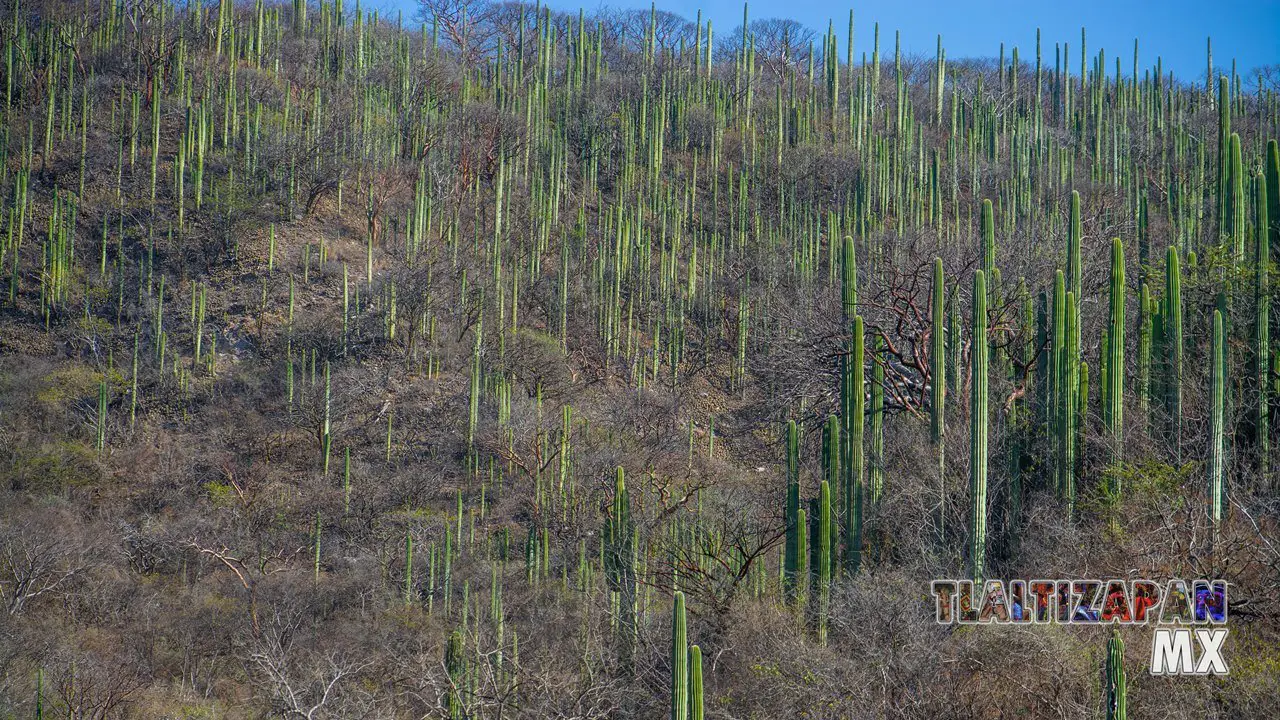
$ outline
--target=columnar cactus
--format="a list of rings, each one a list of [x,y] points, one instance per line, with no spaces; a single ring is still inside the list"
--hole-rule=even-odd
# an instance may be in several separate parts
[[[1273,416],[1276,411],[1274,405],[1276,402],[1275,398],[1280,398],[1280,348],[1275,348],[1272,353],[1271,369],[1270,373],[1271,383],[1271,389],[1269,395],[1273,400],[1273,406],[1272,408]],[[1273,489],[1275,486],[1273,479]]]
[[[1223,318],[1220,310],[1214,310],[1210,359],[1210,446],[1207,466],[1208,479],[1209,512],[1215,544],[1222,517],[1222,511],[1225,489],[1224,481],[1225,467],[1225,382],[1226,368],[1223,329]]]
[[[1270,408],[1268,368],[1270,353],[1269,323],[1270,313],[1270,299],[1269,276],[1271,265],[1270,229],[1266,175],[1259,173],[1256,178],[1255,219],[1254,227],[1255,247],[1255,279],[1254,288],[1255,310],[1255,346],[1254,350],[1257,397],[1255,413],[1255,432],[1260,475],[1264,480],[1270,476]]]
[[[1090,371],[1088,363],[1081,361],[1078,367],[1079,384],[1075,395],[1076,407],[1075,411],[1076,417],[1075,422],[1076,432],[1074,438],[1076,450],[1076,457],[1072,470],[1073,483],[1077,484],[1082,476],[1083,466],[1081,459],[1081,451],[1085,444],[1085,436],[1089,418],[1090,380]],[[1080,341],[1079,328],[1076,328],[1076,337],[1073,345],[1077,348],[1081,347]]]
[[[1104,410],[1104,423],[1110,436],[1113,462],[1120,462],[1123,455],[1124,364],[1125,352],[1125,267],[1123,244],[1119,238],[1114,238],[1112,245],[1112,260],[1110,294],[1110,319],[1107,332],[1106,387],[1106,406]],[[1119,475],[1112,474],[1112,492],[1120,493]]]
[[[841,471],[841,438],[842,432],[838,417],[830,414],[827,421],[824,444],[824,471],[823,478],[831,489],[839,488],[842,476]],[[838,514],[833,514],[827,535],[827,542],[831,551],[827,558],[827,567],[828,577],[838,569],[839,528]],[[838,513],[837,500],[832,496],[832,513]],[[811,518],[816,519],[818,515],[814,514]]]
[[[824,479],[819,486],[819,496],[811,501],[810,522],[810,544],[811,550],[809,612],[810,625],[819,643],[825,644],[827,636],[827,619],[829,607],[832,558],[832,514],[830,484]]]
[[[1231,120],[1229,78],[1220,74],[1217,101],[1219,113],[1218,144],[1218,163],[1216,188],[1217,204],[1218,237],[1226,236],[1229,211],[1229,189]]]
[[[1019,278],[1017,295],[1022,314],[1020,333],[1022,344],[1016,363],[1010,363],[1007,376],[1014,385],[1021,383],[1025,389],[1023,395],[1014,399],[1009,412],[1009,424],[1012,429],[1013,439],[1010,457],[1011,478],[1008,504],[1012,543],[1015,548],[1019,541],[1019,527],[1021,523],[1023,499],[1028,478],[1027,471],[1032,466],[1031,447],[1034,438],[1035,418],[1035,398],[1037,353],[1036,336],[1036,316],[1035,305],[1024,278]]]
[[[1073,190],[1070,203],[1069,220],[1069,230],[1067,254],[1067,285],[1066,290],[1074,292],[1078,301],[1082,296],[1082,271],[1081,248],[1083,233],[1083,227],[1081,211],[1081,201],[1079,192]],[[1081,310],[1077,306],[1077,314]]]
[[[848,325],[857,311],[857,277],[856,246],[852,237],[847,236],[843,238],[842,257],[842,307],[844,322]]]
[[[1126,674],[1123,666],[1124,652],[1124,647],[1118,631],[1114,631],[1112,637],[1108,640],[1106,666],[1106,714],[1107,720],[1127,720]]]
[[[995,265],[996,248],[994,234],[995,230],[994,225],[993,206],[990,199],[984,199],[981,206],[980,225],[980,239],[981,245],[979,252],[982,259],[984,275],[988,278],[992,278]],[[994,284],[991,289],[995,291]]]
[[[952,286],[946,343],[948,358],[948,385],[951,391],[958,394],[961,390],[962,382],[961,362],[963,343],[963,329],[961,321],[958,282]]]
[[[477,320],[470,370],[469,410],[467,432],[467,444],[469,452],[473,451],[475,440],[475,434],[478,422],[479,406],[483,389],[482,345],[483,341],[483,313],[478,321]]]
[[[1049,399],[1052,382],[1050,375],[1052,349],[1051,310],[1050,302],[1051,292],[1043,288],[1037,295],[1035,303],[1035,321],[1036,329],[1029,353],[1035,358],[1034,383],[1035,398],[1034,402],[1035,416],[1039,423],[1037,431],[1047,433],[1051,431],[1052,421],[1052,411]]]
[[[1061,441],[1065,419],[1062,414],[1066,355],[1065,346],[1066,339],[1065,286],[1063,270],[1056,270],[1053,288],[1051,344],[1048,353],[1048,407],[1046,411],[1050,437],[1050,452],[1053,458],[1053,482],[1060,496],[1065,496],[1064,489],[1065,472],[1062,454]]]
[[[1149,426],[1152,348],[1154,329],[1155,302],[1151,297],[1148,285],[1144,282],[1141,287],[1139,299],[1139,325],[1137,389],[1141,422]]]
[[[834,486],[838,486],[840,475],[840,443],[841,429],[838,416],[833,414],[828,416],[824,429],[822,454],[823,470],[823,478]]]
[[[105,452],[105,439],[108,414],[109,398],[108,384],[105,378],[100,381],[99,386],[98,409],[96,421],[96,449],[100,457]]]
[[[464,700],[466,667],[463,636],[461,630],[455,630],[449,636],[446,648],[445,659],[445,664],[450,686],[447,691],[446,705],[450,720],[463,720],[468,716]]]
[[[1270,139],[1267,145],[1267,157],[1265,163],[1268,215],[1269,221],[1268,230],[1273,254],[1280,245],[1280,144],[1274,139]]]
[[[844,424],[846,431],[845,445],[842,449],[846,459],[843,465],[845,529],[844,568],[848,573],[858,573],[862,558],[863,471],[864,465],[863,438],[864,430],[865,396],[864,369],[864,338],[863,321],[860,316],[854,316],[850,351],[844,358],[843,386]]]
[[[1074,292],[1067,292],[1064,301],[1064,340],[1061,350],[1060,406],[1058,411],[1059,485],[1060,493],[1066,503],[1068,519],[1073,516],[1076,494],[1076,441],[1082,426],[1079,416],[1078,389],[1082,383],[1081,364],[1079,360],[1079,331],[1076,321],[1077,305]]]
[[[324,366],[324,410],[321,433],[322,469],[324,475],[328,476],[330,455],[332,445],[331,422],[331,392],[330,369],[329,361],[326,360]]]
[[[988,383],[987,290],[983,271],[977,270],[974,274],[973,290],[971,403],[970,408],[971,445],[970,452],[970,487],[971,505],[969,534],[970,538],[969,564],[971,577],[977,582],[984,578],[986,557],[987,469],[989,411],[988,406]]]
[[[317,509],[315,516],[313,528],[313,582],[318,585],[321,566],[321,545],[322,525],[321,514]]]
[[[789,602],[795,601],[798,576],[801,527],[799,523],[800,503],[799,460],[799,433],[795,420],[790,420],[787,425],[786,444],[786,465],[787,481],[785,507],[785,549],[783,579],[784,598]]]
[[[930,362],[931,380],[930,437],[937,454],[939,488],[937,530],[939,542],[945,541],[945,409],[946,387],[944,280],[942,258],[935,258],[933,272],[932,302],[931,313],[932,325]]]
[[[689,686],[690,720],[704,720],[704,693],[701,649],[698,645],[692,645],[689,650]]]
[[[885,476],[884,457],[885,403],[885,354],[883,337],[877,335],[872,343],[875,349],[872,361],[872,379],[870,385],[870,423],[871,445],[869,457],[869,502],[873,505],[879,501],[883,492]]]
[[[797,549],[796,586],[796,598],[802,605],[807,602],[806,588],[808,579],[807,572],[807,564],[809,560],[809,514],[803,505],[798,509],[797,526],[798,530],[797,535],[798,545]]]
[[[685,596],[682,591],[676,591],[674,595],[672,615],[672,639],[670,649],[671,669],[670,698],[670,720],[689,720],[689,649],[687,638]]]
[[[610,594],[621,663],[625,671],[629,671],[634,650],[637,629],[636,620],[637,580],[636,573],[636,531],[631,516],[629,494],[625,484],[625,476],[623,467],[618,467],[611,515],[606,520],[604,531],[604,566],[607,586]]]
[[[1138,212],[1138,247],[1139,253],[1138,264],[1142,279],[1146,280],[1150,257],[1150,215],[1149,199],[1146,188],[1143,188],[1139,201]]]
[[[1165,370],[1167,376],[1163,384],[1166,392],[1166,411],[1169,417],[1175,462],[1181,462],[1182,424],[1183,335],[1182,328],[1181,275],[1178,250],[1172,246],[1167,251],[1163,326],[1165,338]]]
[[[566,493],[566,487],[571,487],[572,479],[571,475],[573,451],[572,437],[573,419],[572,405],[566,404],[562,410],[558,475],[558,492],[562,499]]]
[[[1227,232],[1231,240],[1231,247],[1236,264],[1244,264],[1247,232],[1245,222],[1246,213],[1244,189],[1244,174],[1242,158],[1241,140],[1238,134],[1232,133],[1230,140],[1230,170],[1228,204],[1229,211]]]

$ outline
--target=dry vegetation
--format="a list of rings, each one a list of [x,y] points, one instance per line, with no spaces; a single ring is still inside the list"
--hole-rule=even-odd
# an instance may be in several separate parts
[[[688,641],[701,649],[705,718],[1104,718],[1104,627],[945,627],[934,623],[928,581],[972,569],[973,271],[997,267],[988,313],[990,448],[984,475],[987,577],[1226,578],[1231,584],[1230,677],[1166,679],[1147,675],[1150,627],[1126,627],[1129,714],[1136,718],[1263,718],[1280,716],[1280,353],[1258,352],[1279,278],[1265,248],[1280,252],[1280,160],[1274,152],[1280,108],[1271,76],[1217,80],[1111,73],[1104,60],[1026,51],[997,62],[890,56],[887,48],[854,63],[847,40],[771,19],[718,35],[670,13],[560,14],[515,3],[430,0],[423,29],[330,4],[13,1],[0,10],[5,56],[0,227],[0,718],[672,718],[672,591],[688,598]],[[1079,238],[1080,359],[1094,373],[1074,431],[1051,423],[1052,290],[1071,237]],[[786,600],[787,421],[798,423],[796,481],[805,504],[831,478],[834,576],[801,575],[795,603]],[[1113,236],[1123,240],[1124,421],[1114,433],[1101,399]],[[1168,334],[1144,347],[1151,307],[1168,316],[1166,247],[1183,257],[1180,405],[1169,408]],[[1214,309],[1225,314],[1222,427],[1212,423],[1211,342]],[[852,435],[844,381],[856,371],[867,384],[865,437]],[[1058,479],[1060,432],[1079,440],[1071,510]],[[1216,520],[1209,501],[1215,430],[1221,431],[1226,504]],[[864,495],[859,568],[852,572],[848,486]],[[943,325],[932,320],[934,257],[943,267]],[[865,367],[852,368],[852,315],[864,322]],[[824,424],[838,417],[841,457],[824,461]],[[983,198],[994,202],[990,257],[979,226]],[[933,414],[946,420],[942,463],[929,429]],[[945,357],[935,362],[931,341],[946,328]],[[1073,190],[1082,202],[1075,236],[1069,211]],[[867,474],[851,469],[852,437]]]

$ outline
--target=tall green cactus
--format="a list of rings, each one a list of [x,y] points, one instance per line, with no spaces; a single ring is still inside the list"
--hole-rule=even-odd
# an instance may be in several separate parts
[[[1127,720],[1127,703],[1126,674],[1123,666],[1124,654],[1124,645],[1117,629],[1108,641],[1107,647],[1106,670],[1106,714],[1107,720]]]
[[[1216,189],[1216,209],[1218,237],[1226,236],[1229,211],[1229,194],[1231,117],[1229,79],[1224,75],[1220,75],[1219,79],[1217,104],[1219,112],[1218,143],[1218,163]]]
[[[970,487],[971,505],[969,535],[970,539],[969,565],[971,578],[976,582],[984,578],[986,561],[988,432],[989,417],[988,402],[988,365],[989,345],[987,333],[987,291],[984,273],[977,269],[974,274],[972,302],[973,302],[972,337],[970,425],[971,435],[970,462]]]
[[[1269,276],[1271,265],[1270,228],[1266,174],[1260,173],[1256,176],[1255,217],[1254,229],[1255,245],[1255,279],[1254,288],[1255,310],[1255,329],[1254,368],[1257,385],[1257,396],[1255,414],[1256,451],[1259,459],[1259,476],[1265,481],[1270,477],[1270,403],[1269,392],[1270,328],[1270,299]]]
[[[930,362],[931,377],[930,437],[936,452],[938,469],[938,502],[937,531],[939,543],[945,542],[945,411],[946,383],[944,282],[945,282],[942,259],[934,258],[931,316],[932,321]]]
[[[981,207],[980,224],[980,238],[981,246],[979,250],[982,261],[984,274],[990,279],[994,276],[996,250],[994,234],[995,230],[994,225],[993,205],[990,199],[983,199]],[[996,289],[993,282],[992,290]]]
[[[961,363],[963,344],[963,329],[961,319],[959,296],[959,286],[958,282],[952,285],[946,340],[947,364],[947,380],[950,391],[957,394],[961,391],[962,381],[962,374]]]
[[[807,572],[807,565],[809,561],[809,514],[803,504],[798,511],[797,524],[798,530],[797,537],[798,543],[796,576],[797,580],[796,589],[797,600],[802,604],[806,602],[808,597],[805,593],[808,579]]]
[[[1272,385],[1269,395],[1273,398],[1273,405],[1272,409],[1273,417],[1272,427],[1277,420],[1274,416],[1277,408],[1273,407],[1278,403],[1274,399],[1280,398],[1280,348],[1275,348],[1272,353],[1272,358],[1270,376]],[[1277,486],[1273,478],[1272,485],[1273,489]]]
[[[1079,329],[1076,321],[1077,313],[1077,304],[1074,292],[1067,292],[1064,301],[1064,339],[1061,349],[1060,407],[1058,411],[1059,487],[1061,497],[1065,500],[1068,518],[1073,517],[1076,495],[1076,442],[1081,426],[1078,410],[1079,405],[1078,390],[1082,382],[1081,365],[1079,358]]]
[[[1150,257],[1150,215],[1149,198],[1146,188],[1143,188],[1139,201],[1138,214],[1138,248],[1139,252],[1138,263],[1141,277],[1144,281],[1148,276]]]
[[[313,583],[318,585],[321,567],[321,561],[322,557],[321,552],[322,523],[320,511],[316,510],[313,528]]]
[[[856,246],[852,237],[847,236],[843,238],[842,257],[842,311],[845,324],[849,325],[857,311],[857,279]]]
[[[1241,140],[1238,134],[1232,133],[1230,140],[1230,169],[1228,203],[1229,212],[1227,233],[1231,239],[1231,246],[1233,257],[1237,265],[1243,264],[1245,259],[1246,239],[1246,227],[1245,223],[1246,211],[1244,189],[1244,174],[1242,156]]]
[[[1125,355],[1125,264],[1123,244],[1119,238],[1114,238],[1112,245],[1110,295],[1110,317],[1107,332],[1107,355],[1105,368],[1106,402],[1104,409],[1104,424],[1110,436],[1113,463],[1119,463],[1123,456],[1124,365]],[[1117,496],[1121,491],[1118,473],[1111,473],[1111,490]]]
[[[1139,300],[1139,325],[1137,391],[1139,402],[1139,414],[1142,422],[1149,430],[1150,416],[1150,402],[1152,391],[1151,378],[1152,349],[1154,329],[1155,302],[1151,296],[1148,284],[1144,282],[1141,286]]]
[[[1083,361],[1079,363],[1078,375],[1079,379],[1078,388],[1075,394],[1076,412],[1074,441],[1076,450],[1075,461],[1071,470],[1074,485],[1078,485],[1082,476],[1083,464],[1081,460],[1082,450],[1085,444],[1085,436],[1089,418],[1090,380],[1090,371],[1088,363]],[[1076,348],[1080,348],[1079,331],[1078,327],[1074,344]]]
[[[840,488],[841,479],[841,443],[842,431],[838,417],[833,414],[828,417],[824,443],[824,471],[823,478],[830,489]],[[832,514],[827,536],[827,541],[830,553],[827,557],[827,570],[829,578],[838,568],[839,529],[837,499],[832,495]]]
[[[1265,168],[1269,225],[1268,230],[1273,254],[1280,251],[1280,143],[1275,139],[1268,140]]]
[[[624,469],[619,465],[617,472],[612,511],[605,524],[604,533],[604,563],[607,586],[609,590],[619,651],[620,664],[625,672],[630,672],[634,652],[637,630],[636,617],[637,585],[636,566],[636,531],[631,516],[629,494],[626,487]]]
[[[843,384],[844,426],[846,430],[846,439],[843,449],[845,534],[844,567],[846,572],[858,573],[862,559],[862,539],[864,444],[865,388],[864,378],[865,344],[863,320],[860,316],[854,316],[850,351],[844,358]]]
[[[99,388],[98,407],[96,421],[96,449],[100,457],[105,451],[105,441],[108,416],[109,397],[108,382],[104,377],[99,384]]]
[[[1225,432],[1225,388],[1226,364],[1222,314],[1220,310],[1214,310],[1210,359],[1210,446],[1207,466],[1208,474],[1209,513],[1215,546],[1221,522],[1225,489],[1224,480],[1226,459]]]
[[[1182,420],[1183,334],[1182,327],[1183,315],[1181,295],[1181,274],[1177,247],[1170,246],[1167,252],[1163,325],[1165,337],[1165,373],[1166,411],[1169,419],[1175,463],[1181,463],[1182,443]]]
[[[36,669],[36,678],[35,699],[34,716],[35,720],[45,720],[44,707],[44,670],[42,666]]]
[[[692,645],[689,650],[689,673],[689,686],[690,720],[704,720],[705,715],[704,708],[704,693],[701,649],[698,645]]]
[[[872,379],[870,385],[870,429],[871,439],[870,444],[868,482],[869,502],[873,505],[879,502],[883,492],[885,477],[884,455],[885,427],[885,346],[883,337],[877,334],[873,342],[874,349],[872,361]]]
[[[1067,285],[1066,290],[1074,292],[1078,300],[1083,297],[1082,292],[1083,273],[1082,269],[1081,250],[1083,234],[1083,226],[1081,210],[1081,200],[1079,192],[1072,190],[1069,215],[1069,230],[1067,254]],[[1081,309],[1077,307],[1077,314]]]
[[[800,503],[799,460],[799,434],[796,422],[790,419],[787,426],[786,441],[786,475],[787,479],[785,509],[785,548],[783,582],[784,597],[789,602],[795,602],[797,591],[801,528],[799,523]]]
[[[841,429],[838,416],[831,414],[827,419],[824,430],[822,454],[823,470],[823,478],[834,487],[838,486],[840,475],[840,453]]]
[[[445,664],[450,686],[447,692],[446,705],[450,720],[464,720],[468,715],[464,699],[466,680],[466,665],[464,655],[464,645],[463,636],[461,630],[455,630],[449,636],[446,648],[445,659]]]
[[[1052,384],[1051,372],[1052,338],[1051,322],[1052,312],[1050,301],[1051,294],[1049,289],[1042,289],[1035,298],[1035,335],[1031,340],[1031,346],[1027,353],[1035,358],[1034,381],[1035,398],[1033,404],[1036,412],[1034,417],[1039,424],[1036,434],[1050,434],[1052,427],[1052,411],[1050,403]],[[1038,464],[1048,467],[1050,463],[1042,461]]]
[[[685,597],[683,591],[675,591],[674,596],[672,614],[672,639],[670,649],[671,668],[670,699],[670,720],[689,720],[689,650],[687,636]]]
[[[1049,430],[1050,450],[1053,460],[1052,464],[1054,485],[1060,497],[1064,496],[1064,475],[1061,445],[1064,418],[1062,414],[1066,352],[1065,347],[1066,337],[1065,290],[1064,271],[1056,270],[1052,298],[1052,326],[1051,343],[1048,353],[1048,371],[1047,384],[1048,406],[1045,413]]]
[[[1036,385],[1036,354],[1035,333],[1036,319],[1035,307],[1025,279],[1020,277],[1017,290],[1017,301],[1021,309],[1021,326],[1018,332],[1022,346],[1018,352],[1016,362],[1009,363],[1007,369],[1009,381],[1016,386],[1021,384],[1024,389],[1021,396],[1015,397],[1008,407],[1008,424],[1011,436],[1009,459],[1010,477],[1009,492],[1006,498],[1007,521],[1010,548],[1017,550],[1021,537],[1022,513],[1029,470],[1032,465],[1031,447],[1034,437],[1034,389]]]
[[[321,433],[322,471],[324,475],[328,477],[330,454],[332,445],[331,422],[331,388],[330,365],[327,359],[324,364],[324,410]]]
[[[809,618],[812,630],[820,644],[825,644],[827,639],[827,619],[829,610],[832,557],[832,517],[830,483],[824,479],[819,486],[819,496],[811,501],[810,522],[810,546],[811,550],[810,573]]]

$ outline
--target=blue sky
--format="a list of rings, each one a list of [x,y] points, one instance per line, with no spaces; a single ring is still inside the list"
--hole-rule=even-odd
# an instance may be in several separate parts
[[[1018,2],[1007,0],[935,0],[846,4],[753,0],[750,4],[750,18],[784,17],[794,19],[821,33],[834,18],[843,57],[849,7],[855,12],[855,53],[871,52],[873,23],[880,23],[882,52],[892,54],[894,31],[901,30],[904,51],[933,56],[938,32],[942,34],[948,58],[997,56],[1002,40],[1010,50],[1016,44],[1023,59],[1034,61],[1035,28],[1041,27],[1044,63],[1052,67],[1054,42],[1070,44],[1072,69],[1079,69],[1080,26],[1087,28],[1087,49],[1092,57],[1100,47],[1107,52],[1108,73],[1114,73],[1114,58],[1119,55],[1125,75],[1131,71],[1134,38],[1139,39],[1140,67],[1146,69],[1162,56],[1166,72],[1172,70],[1178,77],[1204,79],[1206,37],[1212,37],[1214,66],[1228,72],[1233,58],[1243,74],[1260,65],[1280,63],[1280,0],[1261,0],[1211,3],[1170,0],[1160,2],[1133,0],[1034,0]],[[659,0],[657,7],[693,19],[700,7],[718,37],[740,24],[743,4],[737,0],[705,0],[697,4]],[[650,8],[649,0],[574,1],[548,0],[553,9],[576,12],[579,7]],[[407,20],[416,13],[417,0],[365,0],[363,6],[403,11]]]

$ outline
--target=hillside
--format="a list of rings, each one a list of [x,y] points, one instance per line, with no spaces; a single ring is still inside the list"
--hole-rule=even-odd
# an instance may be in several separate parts
[[[1089,46],[1000,48],[987,59],[902,56],[867,22],[818,35],[779,20],[752,20],[728,33],[663,12],[559,14],[530,4],[427,0],[438,14],[422,26],[331,3],[13,2],[0,11],[6,96],[0,134],[0,650],[0,718],[78,718],[1263,718],[1280,716],[1280,384],[1280,150],[1280,93],[1263,78],[1209,65],[1205,78],[1175,78],[1134,48],[1132,63]],[[934,622],[933,579],[1223,579],[1231,588],[1226,677],[1153,677],[1146,666],[1153,628],[1145,625],[947,625]]]

